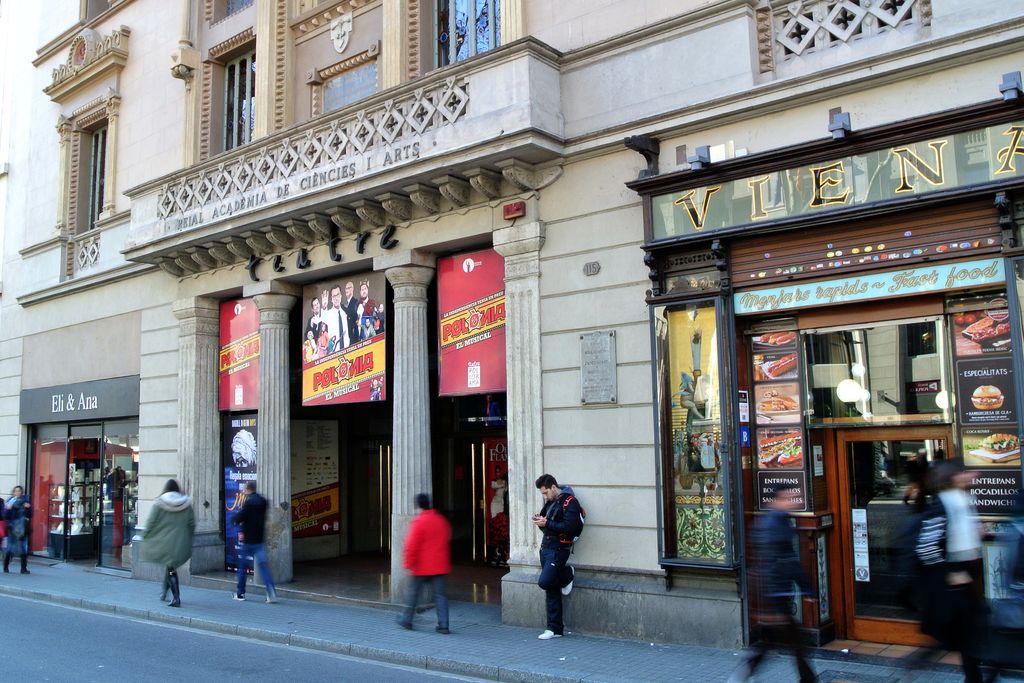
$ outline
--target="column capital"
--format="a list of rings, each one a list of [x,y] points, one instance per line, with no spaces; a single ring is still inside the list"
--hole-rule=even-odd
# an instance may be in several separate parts
[[[302,289],[300,286],[288,283],[278,280],[270,280],[246,284],[243,288],[242,297],[254,297],[261,294],[275,294],[290,295],[301,299]]]
[[[186,297],[173,302],[172,307],[172,311],[176,318],[180,321],[196,318],[219,318],[219,302],[214,299],[207,297]]]
[[[545,240],[545,224],[541,221],[536,221],[497,229],[492,232],[493,247],[498,253],[507,258],[535,252],[539,252]]]
[[[436,256],[431,253],[414,249],[402,250],[390,251],[375,257],[374,258],[374,270],[379,271],[387,271],[393,268],[404,266],[419,266],[431,269],[436,268]]]
[[[426,288],[434,277],[435,269],[422,266],[407,265],[389,268],[384,273],[394,289],[394,303],[418,299],[426,300]]]
[[[288,313],[299,299],[298,297],[290,294],[258,294],[252,298],[259,310],[259,323],[261,328],[267,324],[281,324],[288,325]]]

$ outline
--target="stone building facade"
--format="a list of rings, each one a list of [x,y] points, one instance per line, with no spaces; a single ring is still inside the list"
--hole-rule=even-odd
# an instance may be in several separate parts
[[[71,558],[91,552],[72,537],[94,525],[108,530],[91,546],[96,561],[146,575],[126,547],[168,477],[179,477],[196,500],[197,536],[191,574],[221,570],[225,553],[225,455],[233,410],[218,402],[224,302],[253,302],[259,336],[258,390],[245,416],[255,415],[259,487],[273,504],[268,543],[276,577],[288,582],[295,562],[325,550],[295,532],[295,436],[306,422],[333,423],[340,528],[327,555],[344,556],[372,524],[391,555],[392,587],[401,587],[400,553],[416,491],[434,491],[454,514],[475,518],[477,501],[459,503],[463,445],[478,434],[473,391],[458,399],[438,395],[438,271],[441,259],[491,248],[504,259],[505,355],[502,428],[487,434],[507,441],[508,571],[501,584],[504,621],[541,625],[543,604],[536,582],[538,537],[528,515],[541,504],[533,482],[544,471],[573,486],[588,510],[586,535],[573,557],[579,581],[567,609],[571,629],[640,638],[738,647],[750,632],[743,527],[755,510],[741,433],[740,366],[724,326],[705,336],[703,373],[692,373],[707,431],[701,465],[686,472],[684,490],[673,490],[679,470],[663,417],[694,395],[666,375],[659,349],[666,311],[690,304],[664,296],[669,258],[705,258],[726,282],[732,265],[719,245],[679,244],[669,257],[651,228],[659,194],[699,185],[700,173],[757,160],[749,175],[772,169],[771,157],[834,141],[840,158],[861,132],[906,125],[913,142],[947,130],[943,115],[982,106],[994,123],[1014,122],[1013,101],[1004,102],[999,83],[1021,67],[1024,3],[1019,0],[599,1],[561,4],[534,0],[58,0],[44,11],[33,3],[2,3],[13,31],[7,57],[16,72],[10,112],[6,213],[0,305],[0,478],[4,487],[23,482],[43,501],[56,500],[51,522],[34,529],[33,550]],[[346,402],[320,408],[304,400],[302,352],[310,286],[382,275],[389,285],[377,293],[387,320],[387,397],[382,406]],[[355,511],[372,477],[382,500],[379,520]],[[380,468],[365,480],[349,476],[372,442]],[[838,544],[829,561],[842,573],[844,551]],[[844,630],[807,623],[822,638]],[[104,499],[102,510],[86,503],[89,491]],[[819,516],[842,511],[823,498]]]

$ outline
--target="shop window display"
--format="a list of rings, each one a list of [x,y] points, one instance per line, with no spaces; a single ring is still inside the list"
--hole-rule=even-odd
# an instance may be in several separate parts
[[[727,558],[726,472],[723,461],[723,439],[720,391],[719,339],[717,333],[717,312],[714,302],[703,302],[670,309],[661,308],[656,312],[660,368],[664,393],[663,414],[667,424],[663,425],[664,483],[666,490],[666,557],[682,561],[723,565]]]

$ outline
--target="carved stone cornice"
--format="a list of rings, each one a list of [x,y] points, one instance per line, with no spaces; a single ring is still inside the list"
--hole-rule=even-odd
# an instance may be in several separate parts
[[[389,192],[376,196],[376,199],[380,201],[382,208],[399,222],[409,221],[412,217],[413,211],[413,205],[408,197],[395,193]]]
[[[247,43],[255,41],[255,33],[253,27],[248,27],[243,31],[220,43],[211,47],[208,52],[209,58],[216,61],[222,60],[225,56],[247,44]]]
[[[465,206],[469,203],[471,186],[464,180],[451,176],[445,175],[431,180],[438,186],[440,193],[457,207]]]
[[[202,269],[198,262],[193,259],[191,255],[186,253],[177,255],[173,260],[180,268],[189,273],[194,273],[198,272]]]
[[[561,176],[563,171],[562,166],[553,166],[539,169],[534,165],[515,159],[508,159],[496,163],[505,179],[521,191],[534,191],[539,190],[551,184]]]
[[[288,219],[281,222],[281,226],[285,229],[290,237],[300,244],[305,245],[312,244],[317,241],[317,236],[307,220],[296,220]]]
[[[247,259],[254,255],[254,251],[245,240],[239,237],[228,237],[225,243],[226,248],[241,259]]]
[[[263,233],[259,232],[252,232],[248,233],[243,233],[243,237],[246,244],[251,248],[255,255],[260,256],[265,256],[271,254],[275,251],[275,245],[271,243]]]
[[[61,102],[88,85],[124,68],[128,57],[128,39],[131,31],[124,25],[105,37],[89,27],[83,30],[71,41],[65,63],[52,70],[52,83],[43,90],[54,102]]]
[[[368,4],[374,0],[344,0],[330,9],[316,8],[301,15],[292,23],[292,28],[301,35],[309,33],[314,33],[328,29],[332,20]]]
[[[187,272],[171,259],[164,258],[164,259],[159,260],[157,264],[160,269],[169,274],[175,277],[183,277]]]
[[[219,267],[219,261],[206,250],[202,249],[188,250],[190,256],[205,269],[211,269]]]
[[[463,171],[463,175],[467,177],[471,186],[488,200],[492,200],[501,196],[501,183],[502,177],[500,174],[485,168],[477,167]]]
[[[277,247],[277,249],[289,249],[293,247],[295,241],[285,228],[281,227],[272,226],[268,228],[266,235],[268,241]]]
[[[407,193],[412,203],[431,215],[438,213],[440,209],[440,193],[436,188],[425,184],[417,183],[401,188]]]
[[[346,232],[353,234],[358,234],[361,230],[361,225],[359,216],[351,209],[343,207],[336,207],[328,210],[328,212],[333,223]]]
[[[307,227],[309,231],[314,237],[314,239],[324,241],[332,238],[333,234],[332,222],[331,219],[320,214],[309,214],[302,217],[307,223]]]
[[[207,249],[209,254],[219,261],[223,265],[228,265],[237,262],[239,259],[238,255],[231,251],[226,245],[220,244],[210,244]]]
[[[356,213],[360,218],[375,227],[380,227],[387,224],[386,216],[383,208],[380,203],[372,200],[361,199],[352,203]]]

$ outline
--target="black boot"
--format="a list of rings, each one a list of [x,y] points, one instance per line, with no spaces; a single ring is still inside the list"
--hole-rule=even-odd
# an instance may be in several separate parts
[[[168,569],[168,579],[173,598],[171,603],[169,603],[169,607],[180,607],[180,589],[178,575],[174,569]]]
[[[9,569],[11,558],[11,554],[8,552],[4,554],[3,567],[3,573],[9,573]]]
[[[29,574],[30,572],[27,567],[27,553],[20,555],[21,566],[20,573],[23,574]]]
[[[166,571],[163,582],[162,592],[160,598],[161,601],[167,601],[167,594],[170,589],[169,575]]]

